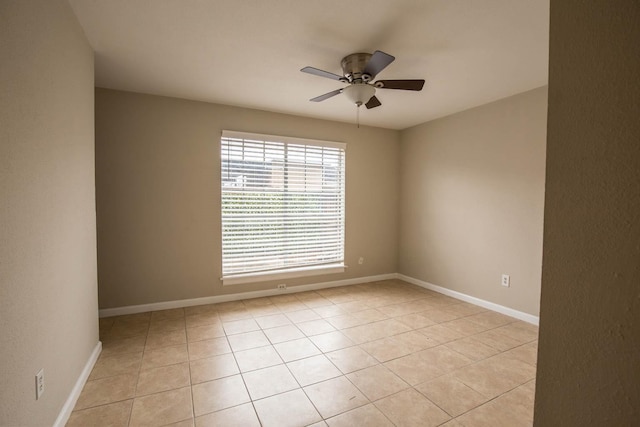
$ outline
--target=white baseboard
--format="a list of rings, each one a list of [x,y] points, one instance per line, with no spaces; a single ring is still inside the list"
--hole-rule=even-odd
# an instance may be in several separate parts
[[[396,278],[407,282],[463,301],[486,308],[493,311],[510,316],[534,325],[539,325],[539,316],[533,315],[504,306],[488,301],[442,287],[401,274],[397,274]]]
[[[70,416],[84,386],[102,350],[102,344],[99,340],[84,367],[60,412],[53,426],[56,427],[64,427]]]
[[[397,273],[389,273],[380,275],[363,277],[311,284],[294,286],[285,290],[272,289],[206,297],[162,302],[105,309],[99,309],[99,317],[108,317],[122,315],[141,313],[151,311],[179,308],[208,304],[212,304],[238,300],[272,296],[293,293],[357,284],[393,279],[397,278]]]
[[[272,289],[190,299],[178,300],[146,304],[103,309],[99,310],[99,317],[106,317],[185,307],[264,297],[322,289],[334,287],[394,279],[399,279],[436,292],[504,314],[535,325],[539,325],[539,317],[485,300],[439,286],[398,273],[390,273],[381,275],[361,277],[357,278],[295,286],[284,290]]]

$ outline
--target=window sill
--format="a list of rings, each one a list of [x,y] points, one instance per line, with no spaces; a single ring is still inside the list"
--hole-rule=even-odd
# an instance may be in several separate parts
[[[344,264],[331,264],[329,265],[315,266],[273,271],[266,273],[251,273],[222,277],[223,286],[261,282],[310,276],[340,273],[345,271],[346,267]]]

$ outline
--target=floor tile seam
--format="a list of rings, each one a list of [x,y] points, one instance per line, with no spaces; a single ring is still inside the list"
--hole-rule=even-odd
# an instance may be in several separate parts
[[[104,403],[100,403],[95,405],[89,406],[79,409],[75,409],[71,412],[77,412],[95,408],[109,405],[126,401],[131,400],[135,400],[135,396],[131,396],[123,398],[118,398],[115,400]]]
[[[469,409],[460,414],[454,415],[450,413],[443,407],[438,404],[430,398],[424,393],[417,389],[418,386],[442,377],[446,375],[446,374],[439,377],[431,379],[413,386],[415,390],[426,398],[444,412],[452,418],[446,422],[447,422],[460,416],[487,403],[491,400],[476,390],[472,388],[468,385],[464,383],[463,384],[468,387],[473,391],[481,395],[485,400],[484,402]],[[461,382],[461,380],[457,380]]]
[[[128,397],[130,398],[120,399],[112,402],[102,403],[97,405],[84,408],[80,409],[73,409],[72,413],[76,412],[75,413],[98,408],[108,406],[113,404],[120,403],[128,401],[131,401],[133,405],[133,399],[134,401],[135,397]]]
[[[449,413],[445,411],[438,405],[426,396],[418,391],[415,387],[409,384],[409,388],[403,389],[386,396],[382,397],[371,402],[382,414],[386,416],[384,412],[376,403],[381,401],[385,399],[391,398],[391,397],[407,391],[408,390],[412,389],[416,392],[421,396],[425,398],[431,403],[451,418],[440,424],[443,424],[450,421],[456,417],[449,416]],[[394,426],[398,425],[389,419]]]
[[[323,422],[325,418],[324,418],[319,410],[316,405],[306,391],[297,378],[291,370],[289,366],[288,366],[286,362],[284,365],[294,379],[298,385],[300,390],[302,390],[302,391],[307,399],[311,404],[316,412]],[[280,394],[287,393],[285,392],[281,393],[278,394]],[[323,354],[324,356],[324,353],[320,353]]]
[[[165,334],[171,332],[180,331],[184,330],[186,335],[186,325],[182,326],[184,327],[179,328],[175,328],[164,330],[157,331],[153,331],[149,330],[147,334],[147,336],[152,335],[158,335]]]
[[[474,389],[469,385],[460,380],[464,384],[488,400],[479,405],[475,406],[456,416],[454,418],[462,417],[464,415],[490,403],[496,400],[500,397],[514,390],[523,384],[513,387],[513,388],[501,393],[498,395],[490,398],[478,391]],[[533,414],[531,414],[531,419],[533,418]]]
[[[189,373],[189,383],[190,383],[189,387],[190,391],[191,407],[191,412],[192,418],[194,421],[194,427],[195,425],[195,405],[193,393],[193,384],[190,353],[188,343],[187,345],[187,365]],[[185,324],[185,336],[186,334],[186,326]]]
[[[255,415],[259,423],[262,427],[263,423],[261,420],[250,393],[247,385],[245,379],[240,370],[240,366],[237,359],[235,352],[231,346],[230,341],[229,343],[228,337],[225,336],[228,345],[231,350],[231,353],[237,368],[239,372],[239,374],[244,386],[246,394],[248,397],[253,409]],[[194,413],[194,417],[195,415],[195,401],[193,407]],[[234,406],[238,406],[249,402],[245,402]],[[227,407],[222,409],[228,409]],[[195,423],[195,418],[194,419],[194,425]],[[216,412],[218,411],[213,411]]]
[[[497,346],[493,346],[489,343],[482,343],[493,348],[500,351],[500,353],[505,353],[512,350],[526,346],[530,344],[535,340],[527,342],[518,344],[505,350],[500,350],[502,349],[497,348]],[[478,335],[480,334],[475,334]]]
[[[519,383],[516,385],[503,392],[502,392],[495,396],[491,397],[473,387],[472,385],[467,383],[464,379],[457,377],[454,378],[459,381],[479,394],[488,399],[486,403],[487,403],[509,392],[510,392],[523,385],[530,381],[531,380],[528,380],[522,383]]]
[[[310,387],[321,382],[332,380],[340,377],[336,377],[328,379],[312,384],[302,387],[301,388],[307,397],[307,398],[312,404],[323,421],[325,421],[336,416],[343,414],[350,411],[367,405],[373,403],[373,402],[368,399],[360,389],[347,378],[346,379],[346,375],[341,375],[353,386],[360,392],[366,401],[364,404],[339,412],[328,417],[324,417],[311,398],[307,393],[305,388]]]
[[[138,399],[144,398],[161,394],[169,392],[184,389],[193,387],[192,386],[192,384],[188,384],[190,385],[181,386],[174,388],[165,390],[155,391],[156,392],[140,395],[136,395],[132,398],[134,401]]]

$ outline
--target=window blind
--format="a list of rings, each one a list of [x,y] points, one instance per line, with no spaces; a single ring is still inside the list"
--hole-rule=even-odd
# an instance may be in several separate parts
[[[269,274],[291,271],[312,270],[322,266],[344,265],[344,216],[345,144],[339,143],[224,131],[221,139],[222,255],[223,281],[237,276]]]

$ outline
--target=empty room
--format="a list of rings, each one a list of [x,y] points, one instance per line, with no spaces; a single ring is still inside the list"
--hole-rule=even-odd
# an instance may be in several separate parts
[[[448,426],[623,426],[640,424],[640,329],[640,149],[640,55],[640,5],[636,2],[411,0],[358,2],[271,0],[1,0],[0,5],[0,333],[0,426]]]

